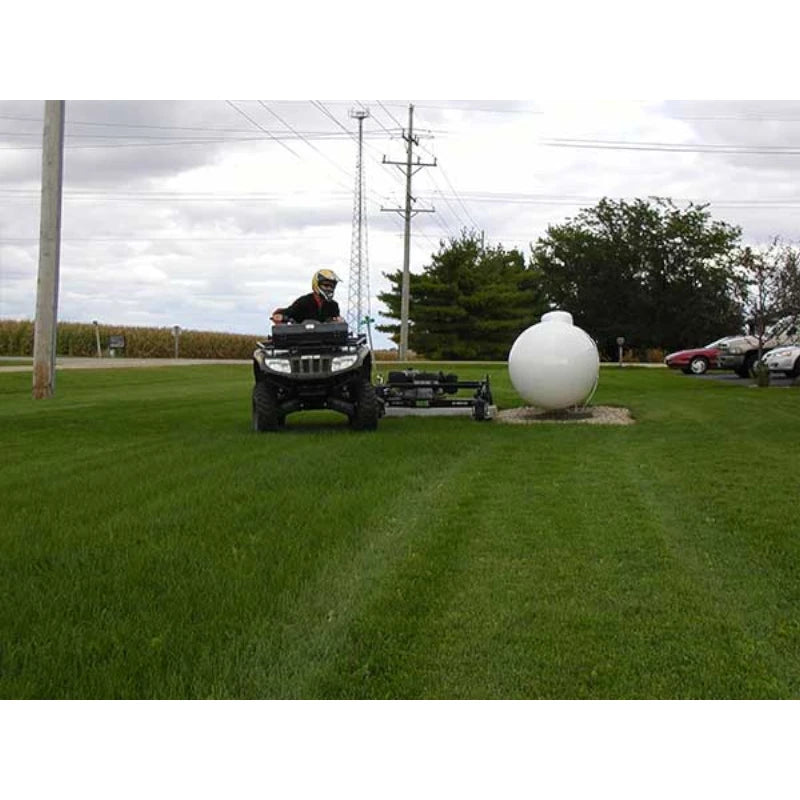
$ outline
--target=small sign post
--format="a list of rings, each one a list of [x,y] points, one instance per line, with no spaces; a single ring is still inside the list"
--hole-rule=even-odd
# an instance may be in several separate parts
[[[117,334],[118,335],[110,335],[108,344],[110,357],[116,357],[118,351],[123,352],[125,349],[125,336]]]
[[[95,333],[97,356],[98,358],[102,358],[102,353],[100,337],[99,328],[99,323],[97,320],[93,320],[93,324]]]
[[[625,338],[621,336],[616,338],[616,342],[618,346],[618,362],[620,367],[624,366],[623,365],[623,346],[625,342]]]
[[[174,340],[174,358],[178,360],[179,354],[179,339],[181,334],[181,330],[180,326],[174,325],[172,329]]]
[[[367,327],[368,339],[371,352],[373,349],[372,337],[371,328],[371,324],[376,320],[367,314],[363,320],[363,324]]]

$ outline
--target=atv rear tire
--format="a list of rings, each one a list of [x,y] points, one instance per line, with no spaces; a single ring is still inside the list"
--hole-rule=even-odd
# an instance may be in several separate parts
[[[260,381],[254,386],[252,397],[252,416],[253,430],[259,432],[276,431],[283,421],[279,409],[275,391],[266,382]]]
[[[350,422],[354,430],[374,430],[377,428],[379,416],[379,404],[375,388],[368,380],[364,380],[357,386],[356,395],[355,410]]]

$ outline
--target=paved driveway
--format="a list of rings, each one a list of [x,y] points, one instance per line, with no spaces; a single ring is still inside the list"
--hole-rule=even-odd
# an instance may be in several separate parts
[[[755,386],[754,379],[745,379],[741,378],[733,372],[720,370],[712,370],[701,376],[690,375],[686,375],[680,372],[676,372],[677,377],[681,379],[693,381],[713,381],[744,386]],[[787,387],[792,385],[793,379],[780,375],[772,374],[770,381],[770,386],[781,387]]]
[[[96,358],[58,357],[56,361],[56,369],[86,369],[133,368],[167,366],[207,365],[212,364],[250,364],[251,360],[180,359],[156,358],[147,359],[125,358]],[[16,366],[0,366],[0,372],[32,372],[31,359],[20,359],[27,362]],[[4,361],[15,360],[3,356]]]

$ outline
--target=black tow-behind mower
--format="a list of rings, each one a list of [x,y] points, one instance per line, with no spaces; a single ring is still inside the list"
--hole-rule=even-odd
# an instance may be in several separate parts
[[[418,371],[414,369],[389,371],[387,381],[377,383],[376,393],[384,412],[386,407],[442,409],[447,408],[472,408],[472,418],[479,421],[492,419],[497,410],[493,404],[488,375],[477,381],[459,381],[457,375],[451,373]],[[456,396],[460,390],[474,390],[472,396]]]

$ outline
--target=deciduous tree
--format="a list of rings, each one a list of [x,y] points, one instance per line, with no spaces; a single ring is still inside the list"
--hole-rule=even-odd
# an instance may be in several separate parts
[[[691,204],[681,209],[669,199],[655,198],[631,201],[604,199],[561,225],[551,226],[532,248],[532,261],[543,280],[544,291],[552,305],[570,311],[578,324],[595,337],[604,356],[614,358],[616,337],[623,335],[628,343],[640,349],[659,347],[672,350],[704,343],[741,327],[741,281],[735,270],[735,254],[741,233],[740,228],[712,219],[705,206]]]
[[[800,315],[800,255],[797,248],[782,241],[779,237],[775,237],[768,247],[760,248],[742,247],[738,261],[741,273],[747,288],[745,307],[748,329],[758,340],[758,355],[760,359],[764,343],[768,339],[773,326],[783,319]],[[781,323],[787,328],[788,323]]]

